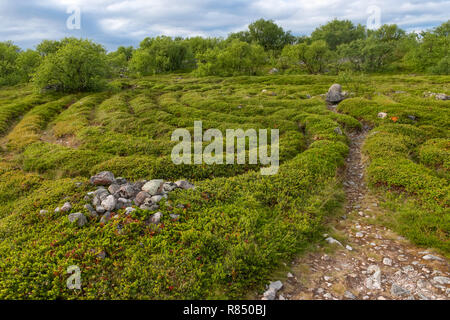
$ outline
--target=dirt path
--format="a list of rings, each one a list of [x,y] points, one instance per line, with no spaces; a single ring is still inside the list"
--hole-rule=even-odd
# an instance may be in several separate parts
[[[383,213],[376,200],[367,189],[364,180],[365,165],[362,157],[361,148],[369,130],[366,126],[362,131],[349,134],[351,142],[349,155],[345,172],[345,190],[347,197],[346,213],[335,227],[336,238],[343,239],[340,243],[327,244],[318,248],[318,250],[294,261],[281,290],[278,292],[277,299],[301,300],[306,299],[362,299],[367,300],[402,299],[450,299],[450,270],[448,260],[431,251],[416,247],[393,232],[381,226],[371,223],[376,216]],[[333,240],[328,237],[328,242]]]

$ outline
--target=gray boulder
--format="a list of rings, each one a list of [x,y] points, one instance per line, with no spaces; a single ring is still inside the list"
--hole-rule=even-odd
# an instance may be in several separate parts
[[[80,227],[84,226],[87,222],[87,220],[85,216],[82,213],[78,212],[77,213],[73,213],[68,215],[68,220],[72,223],[78,223],[76,224]]]
[[[121,185],[117,192],[118,196],[122,198],[126,198],[129,199],[134,197],[140,189],[138,189],[136,190],[133,184],[125,183],[127,184]]]
[[[148,182],[142,187],[142,191],[144,191],[150,194],[152,196],[161,193],[163,186],[164,180],[159,179],[155,179]]]
[[[119,191],[120,187],[121,188],[118,184],[114,183],[112,184],[108,187],[108,190],[110,194],[114,194]]]
[[[187,181],[185,180],[180,180],[175,182],[175,185],[179,188],[186,190],[195,188],[195,186]]]
[[[150,198],[151,196],[148,192],[142,191],[138,193],[134,201],[136,205],[140,206],[144,203],[146,199]]]
[[[326,101],[330,103],[336,104],[340,102],[345,99],[345,95],[342,92],[342,86],[339,84],[333,84],[328,91],[326,95]]]
[[[72,209],[72,205],[68,202],[66,202],[60,209],[60,211],[64,212],[68,212]]]
[[[90,183],[94,185],[110,185],[114,183],[115,181],[114,174],[111,172],[107,171],[103,171],[95,175],[90,178]]]
[[[108,211],[112,211],[115,210],[117,202],[116,198],[112,195],[109,195],[106,199],[102,201],[102,204],[101,204],[103,208]]]

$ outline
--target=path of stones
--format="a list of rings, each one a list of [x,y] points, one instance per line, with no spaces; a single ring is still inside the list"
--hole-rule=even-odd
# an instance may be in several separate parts
[[[371,223],[376,216],[383,213],[383,209],[378,206],[377,199],[368,191],[364,181],[365,165],[361,152],[361,148],[370,129],[366,125],[362,131],[349,134],[351,144],[345,172],[344,185],[347,198],[346,214],[334,227],[337,233],[347,236],[347,242],[320,246],[317,251],[297,259],[293,262],[282,289],[277,292],[277,299],[301,300],[308,299],[321,300],[360,299],[365,300],[450,299],[450,272],[448,260],[429,250],[417,247],[385,227]]]

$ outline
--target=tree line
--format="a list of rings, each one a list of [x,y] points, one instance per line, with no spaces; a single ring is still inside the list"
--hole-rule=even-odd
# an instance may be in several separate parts
[[[135,77],[174,72],[191,72],[198,76],[219,76],[260,75],[271,69],[281,73],[336,74],[343,72],[370,73],[412,73],[449,75],[450,71],[449,42],[450,20],[433,29],[418,33],[407,33],[396,25],[384,25],[376,30],[368,30],[360,24],[356,25],[350,21],[335,19],[315,29],[310,36],[294,36],[290,31],[286,31],[271,20],[260,19],[249,25],[247,30],[231,34],[226,38],[213,38],[193,37],[187,38],[162,36],[145,38],[137,48],[120,46],[115,52],[107,52],[103,46],[87,39],[66,38],[59,41],[44,40],[34,49],[22,50],[10,41],[0,42],[0,85],[12,85],[32,81],[39,89],[53,89],[67,92],[96,90],[102,87],[108,79],[120,77]]]

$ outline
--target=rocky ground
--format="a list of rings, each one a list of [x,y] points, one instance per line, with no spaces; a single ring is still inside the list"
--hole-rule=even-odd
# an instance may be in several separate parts
[[[344,184],[347,197],[346,213],[334,227],[336,234],[343,235],[338,239],[346,239],[339,241],[325,234],[326,244],[318,247],[317,251],[293,261],[286,279],[283,283],[278,281],[272,283],[262,299],[299,300],[307,299],[322,300],[391,300],[418,299],[423,300],[450,299],[450,272],[448,260],[431,251],[416,247],[405,239],[384,227],[374,223],[375,216],[383,214],[383,210],[379,205],[376,197],[367,190],[364,177],[365,165],[361,152],[361,148],[370,128],[364,127],[362,131],[348,134],[351,141],[345,172]]]

